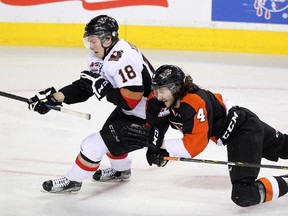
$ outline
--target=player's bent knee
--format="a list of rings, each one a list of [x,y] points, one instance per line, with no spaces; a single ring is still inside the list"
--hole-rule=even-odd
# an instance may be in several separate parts
[[[81,153],[91,160],[94,161],[100,161],[104,155],[108,152],[108,150],[100,134],[98,133],[94,133],[85,138],[81,144]]]
[[[233,183],[232,193],[231,198],[233,202],[237,205],[241,207],[247,207],[255,205],[260,203],[260,196],[259,189],[256,183],[255,182],[251,183],[245,183],[242,182],[238,183]]]

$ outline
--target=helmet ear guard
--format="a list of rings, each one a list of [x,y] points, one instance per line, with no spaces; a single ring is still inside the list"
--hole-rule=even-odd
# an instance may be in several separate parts
[[[111,33],[112,37],[118,37],[118,32],[116,31],[114,31]]]

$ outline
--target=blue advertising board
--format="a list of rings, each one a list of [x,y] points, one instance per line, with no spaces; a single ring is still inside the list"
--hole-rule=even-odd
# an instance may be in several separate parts
[[[216,21],[239,22],[264,23],[277,24],[288,24],[288,0],[212,0],[212,21]]]

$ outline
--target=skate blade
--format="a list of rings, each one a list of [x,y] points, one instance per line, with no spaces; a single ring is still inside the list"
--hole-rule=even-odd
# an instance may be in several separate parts
[[[40,189],[41,192],[49,194],[79,194],[77,193],[81,190],[75,191],[72,190],[72,191],[65,190],[67,191],[58,191],[54,192],[43,190],[45,189]]]
[[[124,182],[122,183],[126,182],[129,182],[130,180],[130,178],[126,179],[115,179],[101,180],[96,180],[92,178],[91,177],[91,181],[94,182],[108,183],[111,182],[111,183],[115,182],[113,183],[118,182]]]

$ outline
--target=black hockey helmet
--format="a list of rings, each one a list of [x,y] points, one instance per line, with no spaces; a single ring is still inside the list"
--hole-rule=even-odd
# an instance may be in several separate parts
[[[102,43],[108,38],[111,37],[113,41],[118,38],[118,31],[119,27],[117,21],[113,18],[107,15],[99,15],[92,19],[87,23],[85,28],[83,38],[94,35],[98,36],[101,39]]]
[[[173,96],[177,98],[181,88],[184,83],[185,75],[185,73],[178,66],[174,65],[161,65],[155,72],[152,77],[152,87],[151,85],[152,90],[156,90],[162,87],[168,87],[171,92],[172,92]]]

